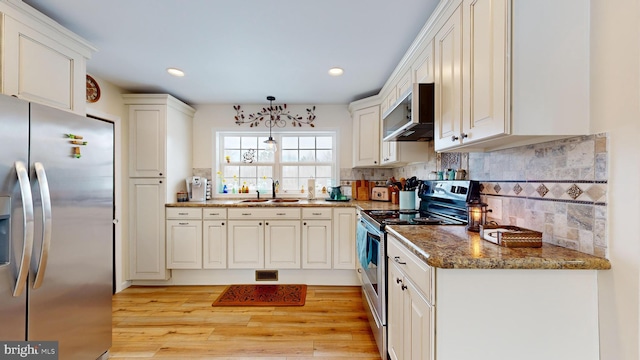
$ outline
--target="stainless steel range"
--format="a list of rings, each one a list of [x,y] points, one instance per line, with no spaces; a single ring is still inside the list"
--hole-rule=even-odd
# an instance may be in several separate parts
[[[357,250],[361,269],[363,300],[377,345],[382,359],[387,359],[387,293],[386,238],[385,225],[466,225],[468,220],[466,205],[468,201],[479,199],[479,182],[467,180],[447,181],[430,181],[421,181],[417,191],[420,199],[419,208],[415,210],[362,210],[357,233]]]

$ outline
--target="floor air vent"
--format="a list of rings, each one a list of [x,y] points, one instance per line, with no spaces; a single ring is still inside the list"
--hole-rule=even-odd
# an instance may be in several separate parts
[[[278,279],[278,270],[257,270],[255,273],[255,280],[258,281],[277,281]]]

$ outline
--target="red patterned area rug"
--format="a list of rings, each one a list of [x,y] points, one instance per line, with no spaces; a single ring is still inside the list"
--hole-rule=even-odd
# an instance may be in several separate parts
[[[212,306],[304,306],[306,298],[307,285],[231,285],[213,302]]]

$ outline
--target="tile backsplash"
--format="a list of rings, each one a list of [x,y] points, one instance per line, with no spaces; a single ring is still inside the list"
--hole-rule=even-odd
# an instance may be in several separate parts
[[[484,153],[440,153],[435,156],[428,156],[429,162],[415,163],[395,168],[340,168],[340,180],[345,195],[351,196],[351,183],[356,180],[365,179],[383,185],[392,176],[398,178],[415,176],[419,179],[428,179],[431,172],[450,168],[467,170],[469,179],[479,181],[483,199],[493,211],[488,214],[488,219],[507,225],[515,225],[543,232],[543,241],[598,256],[607,257],[607,246],[608,140],[607,133],[571,138]],[[211,178],[211,169],[199,168],[194,170],[194,175]]]
[[[500,208],[488,215],[488,219],[502,224],[515,225],[543,232],[543,241],[587,253],[603,257],[607,257],[607,196],[608,184],[607,145],[608,139],[607,134],[588,135],[485,153],[469,153],[469,166],[470,178],[480,182],[483,199],[489,204],[489,208]]]

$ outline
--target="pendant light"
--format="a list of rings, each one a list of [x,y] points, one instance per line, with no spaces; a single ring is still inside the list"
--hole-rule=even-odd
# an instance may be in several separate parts
[[[272,127],[274,126],[275,122],[274,118],[273,117],[273,112],[272,101],[276,100],[277,99],[273,96],[267,96],[267,99],[270,103],[269,110],[270,115],[269,126],[269,138],[263,142],[266,144],[266,151],[274,153],[277,151],[277,142],[273,139],[272,134]]]

